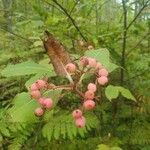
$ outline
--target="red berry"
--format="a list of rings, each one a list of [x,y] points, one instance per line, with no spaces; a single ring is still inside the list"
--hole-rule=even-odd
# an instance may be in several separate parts
[[[98,78],[98,82],[100,85],[104,85],[108,82],[108,78],[106,76],[102,76]]]
[[[38,80],[37,79],[36,84],[39,89],[46,88],[47,86],[47,82],[44,80]]]
[[[81,57],[80,60],[80,65],[85,67],[86,66],[88,65],[88,58],[86,57]]]
[[[36,91],[31,91],[31,94],[32,98],[37,99],[39,99],[41,96],[41,94],[39,90],[34,90]]]
[[[96,69],[102,69],[102,67],[103,67],[101,63],[98,62],[96,65]]]
[[[106,76],[107,78],[108,74],[108,72],[105,68],[101,68],[103,69],[100,69],[98,73],[100,77],[101,76]]]
[[[32,92],[33,91],[38,90],[38,88],[36,84],[37,83],[33,83],[30,88]]]
[[[96,92],[97,89],[95,84],[93,83],[89,83],[88,86],[88,90],[93,91],[91,92]]]
[[[82,111],[78,109],[77,109],[73,111],[72,115],[74,119],[80,118],[82,115]]]
[[[81,117],[75,120],[75,123],[78,128],[82,128],[86,126],[85,125],[86,121],[84,116]]]
[[[39,107],[40,108],[36,108],[35,113],[35,115],[39,117],[43,115],[44,114],[44,110],[43,109]]]
[[[43,102],[43,106],[48,109],[51,109],[53,106],[53,102],[51,98],[45,98],[45,100]]]
[[[88,66],[91,67],[96,67],[97,64],[96,59],[92,58],[88,58]]]
[[[42,97],[38,99],[39,104],[44,105],[45,98],[43,97]]]
[[[83,107],[87,110],[90,110],[94,108],[95,106],[95,102],[92,100],[88,100],[83,103]]]
[[[85,92],[85,99],[94,99],[94,92],[90,90],[89,90]]]
[[[66,70],[70,73],[74,73],[76,70],[76,66],[72,63],[70,63],[65,66]]]

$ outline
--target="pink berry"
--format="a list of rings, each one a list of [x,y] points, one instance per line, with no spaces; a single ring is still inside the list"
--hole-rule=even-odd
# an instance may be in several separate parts
[[[96,59],[92,58],[88,58],[88,66],[91,67],[96,67],[97,64]]]
[[[88,65],[88,58],[86,57],[81,57],[80,60],[80,65],[85,67],[86,66]]]
[[[32,92],[33,91],[38,90],[38,88],[36,84],[37,83],[33,83],[30,88]]]
[[[36,91],[31,91],[31,94],[32,98],[37,99],[39,99],[41,96],[41,94],[39,90],[34,90]]]
[[[84,116],[81,117],[75,120],[75,123],[78,128],[82,128],[86,126],[85,125],[86,121]]]
[[[89,83],[87,89],[88,87],[88,90],[95,92],[96,92],[97,89],[95,84],[93,83]]]
[[[72,63],[70,63],[65,66],[67,71],[70,73],[74,73],[76,70],[76,66]]]
[[[96,65],[96,69],[102,69],[102,67],[103,67],[101,63],[98,62]]]
[[[101,76],[106,76],[107,78],[108,74],[108,72],[105,68],[101,68],[103,69],[100,69],[98,73],[100,77]]]
[[[46,98],[43,102],[43,106],[48,109],[51,109],[53,105],[53,102],[51,98]]]
[[[98,82],[100,85],[104,85],[108,82],[108,78],[106,76],[102,76],[98,78]]]
[[[73,111],[72,115],[74,119],[80,118],[82,115],[82,111],[78,109],[77,109]]]
[[[90,110],[94,108],[95,106],[95,102],[92,100],[88,100],[83,103],[83,107],[87,110]]]
[[[89,90],[85,92],[85,99],[94,99],[94,92],[90,90]]]
[[[44,114],[44,110],[43,109],[39,107],[40,108],[36,108],[35,113],[35,115],[39,117],[43,115]]]
[[[38,80],[37,79],[36,84],[39,89],[46,88],[47,86],[47,82],[43,80]]]
[[[42,97],[38,99],[39,104],[44,105],[45,98],[43,97]]]

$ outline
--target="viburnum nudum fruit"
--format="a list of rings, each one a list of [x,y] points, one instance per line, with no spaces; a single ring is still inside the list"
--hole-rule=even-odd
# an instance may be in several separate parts
[[[76,70],[76,66],[74,65],[76,64],[70,63],[65,66],[66,70],[70,73],[74,73]]]
[[[86,110],[90,110],[94,108],[95,108],[95,102],[92,100],[86,100],[85,102],[84,100],[83,106],[85,109]]]
[[[43,102],[43,106],[48,109],[51,109],[53,106],[53,102],[51,98],[45,98],[45,100]]]
[[[47,82],[44,80],[38,80],[37,79],[36,84],[39,89],[46,88],[47,86]]]
[[[41,96],[41,94],[39,90],[34,90],[36,91],[31,91],[31,94],[32,98],[37,99],[39,99]]]
[[[32,92],[33,91],[38,90],[37,84],[35,83],[33,83],[30,88]]]
[[[85,125],[86,121],[84,116],[81,117],[76,119],[75,122],[75,123],[78,128],[82,128],[86,126]]]
[[[106,76],[102,76],[97,79],[99,84],[102,85],[106,85],[104,84],[108,83],[108,78]]]
[[[97,89],[95,84],[93,83],[89,83],[87,88],[88,88],[89,91],[96,92]]]
[[[35,115],[39,117],[43,115],[44,114],[44,110],[40,107],[38,108],[36,108],[35,113]]]
[[[107,77],[108,75],[108,71],[104,68],[103,68],[99,70],[99,73],[98,71],[99,76],[103,76]]]
[[[82,111],[79,109],[77,109],[73,111],[72,115],[74,119],[80,118],[82,115]]]
[[[94,99],[94,92],[90,90],[86,91],[84,97],[85,95],[85,99]]]
[[[92,58],[88,58],[88,66],[91,67],[96,67],[97,64],[96,59]]]
[[[70,83],[64,82],[68,84],[66,85],[55,85],[52,83],[48,83],[47,80],[47,76],[45,80],[43,79],[45,78],[37,80],[36,82],[32,84],[29,90],[30,94],[34,100],[35,99],[40,105],[40,107],[35,110],[35,115],[40,117],[44,115],[45,111],[51,110],[52,109],[54,105],[53,101],[50,97],[46,97],[47,93],[46,90],[50,91],[55,90],[68,90],[69,92],[73,92],[78,96],[82,98],[80,99],[84,102],[79,106],[79,109],[75,109],[72,113],[72,116],[76,126],[79,128],[83,128],[86,124],[86,120],[83,114],[87,112],[86,111],[94,109],[96,105],[96,101],[99,101],[100,96],[96,95],[100,92],[95,92],[99,90],[98,89],[99,85],[106,85],[108,82],[108,76],[109,74],[106,68],[99,62],[94,58],[84,56],[84,57],[80,58],[79,63],[79,65],[74,65],[77,64],[78,60],[77,59],[75,63],[69,63],[65,66],[64,66],[67,72],[66,71],[66,76]],[[87,86],[87,90],[83,90],[85,89],[84,83],[87,83],[86,86]],[[64,91],[62,95],[68,93]],[[90,78],[91,76],[93,77],[89,80],[89,76]]]

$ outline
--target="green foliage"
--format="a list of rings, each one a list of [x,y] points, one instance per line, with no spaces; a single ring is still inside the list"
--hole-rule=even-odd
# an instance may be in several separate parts
[[[100,146],[99,144],[97,150],[123,150],[121,148],[117,147],[110,147],[104,144],[100,144]]]
[[[105,94],[107,98],[111,101],[112,99],[116,99],[119,95],[120,92],[122,96],[126,98],[131,100],[136,101],[135,97],[133,96],[129,90],[120,86],[118,86],[108,85],[105,90]]]
[[[52,69],[53,68],[48,65],[38,64],[37,64],[33,62],[29,61],[25,62],[19,64],[13,65],[9,65],[2,71],[2,75],[6,77],[17,76],[27,75],[34,74],[45,74],[52,75],[50,74],[54,75]]]
[[[117,67],[118,69],[118,66],[112,63],[110,59],[110,55],[108,50],[106,49],[99,49],[97,50],[87,51],[85,52],[85,56],[91,57],[96,59],[98,61],[104,65],[104,68],[105,66],[108,70],[110,72],[114,71]]]
[[[37,119],[34,114],[34,109],[38,107],[38,103],[35,100],[31,99],[30,94],[28,93],[22,92],[24,93],[17,94],[12,103],[13,105],[8,111],[11,118],[11,121],[14,122],[36,122],[37,120]]]
[[[47,138],[50,142],[53,138],[57,140],[60,138],[67,139],[65,138],[71,139],[75,138],[78,135],[83,138],[85,137],[85,136],[88,132],[89,131],[97,127],[98,121],[98,120],[93,114],[93,113],[86,114],[86,127],[81,129],[77,129],[77,127],[75,125],[71,115],[70,116],[70,112],[59,110],[58,112],[51,114],[49,119],[47,123],[44,125],[42,130],[43,136]]]

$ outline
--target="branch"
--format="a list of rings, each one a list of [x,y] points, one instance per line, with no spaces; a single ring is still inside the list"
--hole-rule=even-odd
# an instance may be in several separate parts
[[[86,41],[87,41],[87,40],[80,30],[75,21],[70,15],[67,11],[61,4],[56,1],[58,0],[52,0],[56,5],[60,7],[60,8],[66,15],[70,20],[76,29],[79,33],[82,38]],[[47,3],[48,3],[48,2],[47,1]]]
[[[131,26],[134,22],[135,22],[138,17],[142,12],[145,8],[145,7],[149,6],[148,5],[149,0],[143,5],[143,6],[138,13],[134,18],[129,24],[126,29],[127,31]]]
[[[140,43],[148,36],[150,35],[149,31],[148,33],[145,34],[134,47],[130,49],[130,50],[127,54],[126,52],[126,57],[136,48],[137,48]]]
[[[32,41],[22,36],[15,33],[11,31],[9,31],[6,29],[2,27],[0,29],[5,31],[13,35],[26,41],[30,43],[34,43]]]
[[[122,46],[121,61],[121,65],[122,69],[121,67],[120,78],[120,84],[122,85],[123,84],[124,76],[124,69],[122,68],[125,68],[125,55],[126,47],[127,33],[127,29],[126,31],[127,27],[127,13],[126,0],[122,0],[123,13],[124,17],[123,26],[124,31],[123,34],[123,42]]]

